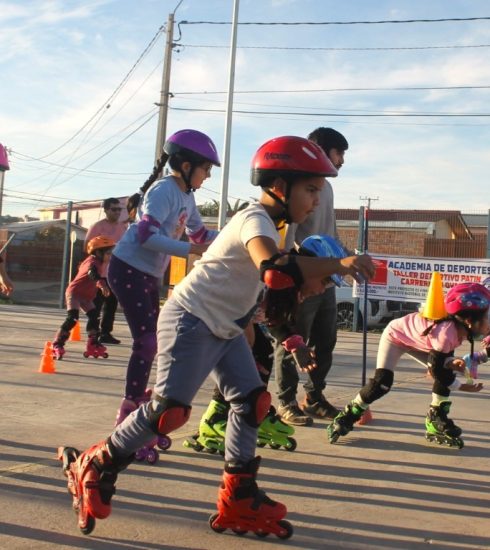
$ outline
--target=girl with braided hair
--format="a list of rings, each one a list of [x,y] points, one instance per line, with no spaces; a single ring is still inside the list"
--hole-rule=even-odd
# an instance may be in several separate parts
[[[215,145],[207,135],[195,130],[181,130],[170,136],[164,144],[163,153],[150,176],[140,189],[141,193],[136,218],[115,248],[108,268],[108,282],[122,307],[131,332],[133,343],[127,369],[125,393],[116,418],[117,425],[143,402],[148,401],[151,393],[146,391],[152,365],[157,349],[156,329],[159,310],[159,282],[169,263],[171,256],[187,257],[191,254],[201,255],[218,232],[206,229],[197,210],[193,192],[209,177],[212,166],[221,166]],[[151,446],[141,451],[139,458],[154,462],[159,458],[157,452]],[[170,174],[158,180],[167,162],[170,168]],[[180,241],[185,230],[190,242]],[[167,440],[161,444],[167,446],[171,443]]]

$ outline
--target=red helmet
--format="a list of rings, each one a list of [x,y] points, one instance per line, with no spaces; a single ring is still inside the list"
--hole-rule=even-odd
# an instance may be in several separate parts
[[[444,300],[446,309],[450,315],[473,314],[485,313],[489,309],[490,303],[490,291],[483,285],[476,283],[464,283],[452,287],[448,292]]]
[[[270,182],[271,176],[283,177],[292,176],[337,176],[337,171],[321,147],[315,143],[305,138],[294,136],[282,136],[267,141],[259,148],[252,159],[251,174],[251,184],[261,186],[266,182]]]
[[[105,248],[110,248],[115,246],[115,241],[111,239],[104,236],[98,236],[93,238],[88,242],[87,246],[87,250],[88,254],[92,254],[95,250]]]

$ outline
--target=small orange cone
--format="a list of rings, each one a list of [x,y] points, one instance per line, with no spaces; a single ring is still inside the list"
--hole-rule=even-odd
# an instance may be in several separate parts
[[[41,355],[41,359],[40,366],[38,372],[51,374],[56,372],[55,370],[54,363],[52,347],[52,343],[48,340],[45,344],[44,349]]]
[[[68,340],[71,341],[81,341],[81,337],[80,324],[78,320],[77,320],[75,325],[70,332],[70,334]]]
[[[444,293],[441,273],[433,272],[432,275],[424,309],[423,310],[422,316],[428,319],[435,320],[441,319],[447,316],[447,314],[444,303]]]
[[[374,420],[370,409],[369,408],[364,411],[364,412],[357,422],[358,425],[364,425],[369,423],[373,421]]]

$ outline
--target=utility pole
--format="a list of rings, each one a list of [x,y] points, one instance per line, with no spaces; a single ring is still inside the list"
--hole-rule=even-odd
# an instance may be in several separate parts
[[[4,183],[5,171],[10,169],[8,160],[7,151],[5,147],[0,144],[0,219],[2,215],[3,201],[4,187]]]
[[[168,113],[169,101],[171,95],[169,91],[172,53],[174,45],[173,39],[174,17],[177,10],[183,0],[180,1],[173,12],[168,15],[166,31],[166,38],[164,60],[160,98],[160,102],[155,104],[159,107],[159,115],[157,133],[155,155],[155,164],[161,156],[166,137],[166,130]]]
[[[229,159],[230,157],[231,131],[232,118],[235,69],[236,46],[237,38],[237,27],[239,7],[239,0],[234,0],[231,43],[229,76],[228,97],[224,144],[224,148],[222,168],[222,174],[220,200],[219,213],[219,223],[218,227],[221,231],[226,222],[226,218],[228,202]]]
[[[65,289],[66,291],[68,276],[68,271],[70,248],[71,219],[72,215],[72,210],[73,202],[68,200],[67,207],[67,216],[65,228],[65,232],[63,254],[63,259],[61,277],[60,291],[59,300],[59,308],[63,309],[64,305]]]
[[[368,202],[367,203],[367,209],[369,210],[371,207],[371,201],[375,201],[379,200],[379,197],[359,197],[360,200]]]

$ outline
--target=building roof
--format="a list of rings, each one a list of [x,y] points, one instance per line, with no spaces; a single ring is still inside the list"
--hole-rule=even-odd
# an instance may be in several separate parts
[[[102,208],[102,204],[105,199],[96,199],[96,200],[73,202],[72,205],[72,210],[84,210],[98,208]],[[67,202],[62,204],[54,205],[47,207],[39,208],[38,211],[41,212],[57,211],[62,212],[66,212],[68,208]],[[118,199],[120,203],[125,204],[127,200],[128,196],[126,195],[122,197],[113,197]]]
[[[383,210],[369,209],[369,221],[390,222],[431,222],[446,221],[457,238],[473,240],[474,237],[464,219],[462,213],[458,210]],[[337,221],[359,220],[359,209],[335,209],[336,217]]]
[[[486,214],[469,214],[463,213],[462,216],[467,226],[472,227],[487,228],[489,221],[489,214],[485,213]]]
[[[0,230],[5,230],[11,233],[20,234],[29,231],[35,231],[50,225],[61,226],[66,226],[66,220],[48,220],[46,221],[14,222],[0,225]],[[76,231],[78,237],[83,239],[87,230],[79,225],[72,223],[71,226],[72,230]]]

